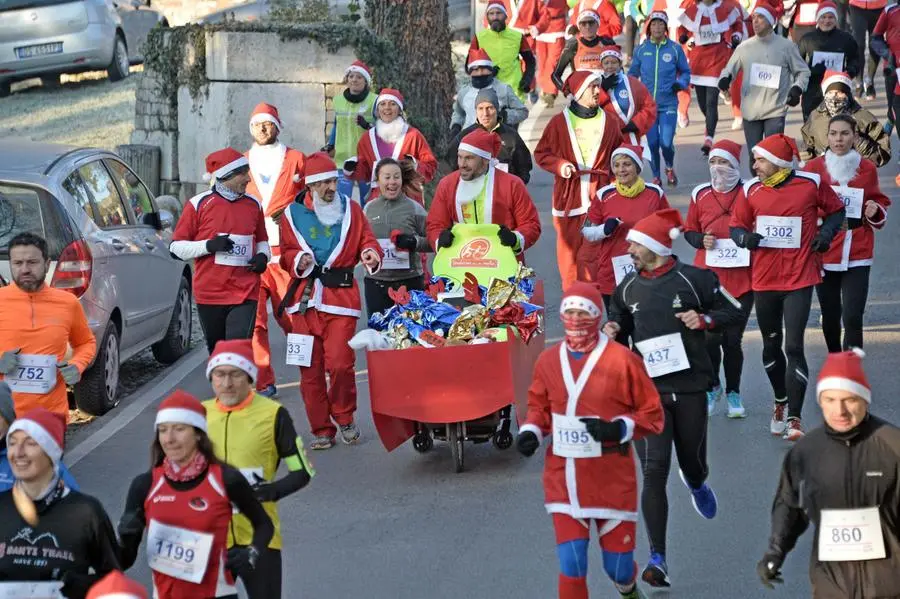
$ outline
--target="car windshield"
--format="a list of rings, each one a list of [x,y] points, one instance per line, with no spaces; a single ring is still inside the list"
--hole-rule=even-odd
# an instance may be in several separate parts
[[[78,0],[0,0],[0,12],[16,10],[28,9],[45,7],[71,3]]]
[[[46,239],[42,210],[44,204],[39,200],[47,193],[42,190],[22,185],[0,181],[0,255],[8,255],[8,244],[13,237],[23,232],[37,233]]]

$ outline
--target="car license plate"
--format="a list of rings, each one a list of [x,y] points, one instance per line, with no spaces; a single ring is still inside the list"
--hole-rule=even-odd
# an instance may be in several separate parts
[[[16,54],[19,59],[25,59],[35,57],[63,53],[63,42],[53,42],[49,43],[36,45],[16,48],[15,50]]]

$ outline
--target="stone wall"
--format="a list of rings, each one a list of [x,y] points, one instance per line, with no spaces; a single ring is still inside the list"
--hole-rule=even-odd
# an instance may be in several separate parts
[[[151,7],[163,13],[172,27],[182,25],[213,12],[232,7],[246,2],[246,0],[151,0]]]

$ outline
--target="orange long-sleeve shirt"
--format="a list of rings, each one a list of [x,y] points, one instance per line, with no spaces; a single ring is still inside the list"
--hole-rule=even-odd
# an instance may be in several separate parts
[[[20,354],[53,355],[59,364],[64,360],[70,344],[74,352],[67,362],[82,372],[90,365],[96,353],[96,341],[79,301],[70,293],[44,285],[34,293],[24,292],[15,283],[0,289],[0,354],[10,350],[21,349]],[[68,418],[68,402],[65,382],[57,370],[56,385],[46,394],[14,392],[13,397],[17,415],[36,407],[42,407]]]

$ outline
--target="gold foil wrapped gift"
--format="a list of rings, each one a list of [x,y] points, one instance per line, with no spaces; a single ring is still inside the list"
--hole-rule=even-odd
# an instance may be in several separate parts
[[[507,304],[516,290],[516,283],[494,278],[490,282],[487,288],[486,304],[488,309],[497,309],[501,308]]]
[[[473,338],[480,332],[487,327],[490,316],[486,307],[478,304],[468,306],[462,310],[461,314],[452,325],[446,337],[451,340],[460,340],[467,341]]]

